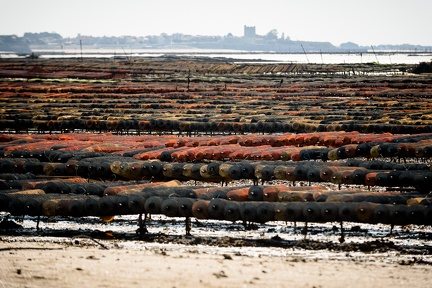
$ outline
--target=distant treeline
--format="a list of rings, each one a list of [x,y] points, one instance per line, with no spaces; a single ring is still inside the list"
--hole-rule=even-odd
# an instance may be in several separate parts
[[[303,41],[294,41],[283,35],[278,38],[277,31],[272,31],[263,36],[257,34],[253,37],[235,36],[231,34],[224,36],[195,36],[182,34],[178,33],[170,35],[165,34],[139,37],[133,36],[109,37],[105,36],[101,37],[78,35],[72,38],[65,38],[57,33],[41,32],[43,33],[26,33],[21,37],[14,35],[0,35],[0,52],[12,52],[24,54],[31,54],[33,49],[44,49],[57,50],[61,52],[67,49],[77,49],[81,45],[84,47],[118,49],[158,49],[181,48],[189,49],[193,48],[210,49],[225,49],[249,51],[266,51],[291,53],[302,52],[316,52],[321,53],[337,52],[341,53],[364,52],[371,50],[371,46],[360,46],[356,43],[350,42],[343,43],[339,46],[335,46],[329,42]],[[386,50],[410,52],[432,52],[432,46],[410,45],[412,44],[391,45],[390,44],[373,46],[377,50]]]

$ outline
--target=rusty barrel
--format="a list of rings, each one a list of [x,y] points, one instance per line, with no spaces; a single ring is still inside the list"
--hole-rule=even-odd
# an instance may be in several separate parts
[[[192,214],[195,218],[200,219],[209,219],[209,216],[208,207],[210,203],[210,201],[208,200],[197,200],[192,206]]]
[[[356,216],[358,221],[364,223],[369,223],[373,224],[374,222],[374,210],[377,205],[379,204],[367,202],[357,202],[359,203],[355,203],[356,211]]]
[[[248,200],[249,192],[249,187],[245,187],[241,188],[228,191],[226,195],[228,200],[237,201],[246,201]]]

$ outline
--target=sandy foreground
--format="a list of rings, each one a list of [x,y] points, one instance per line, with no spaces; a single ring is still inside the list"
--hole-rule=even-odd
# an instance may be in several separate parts
[[[237,252],[231,249],[229,253],[221,249],[200,250],[193,246],[175,245],[153,245],[149,243],[140,243],[130,246],[108,241],[100,241],[94,242],[90,239],[72,239],[63,243],[56,241],[27,239],[28,241],[9,236],[0,237],[0,287],[431,287],[432,266],[427,264],[406,264],[386,262],[384,256],[353,257],[351,253],[346,253],[346,257],[325,259],[319,255],[304,257],[294,251],[284,251],[284,255],[270,255],[266,253],[248,254],[246,249],[256,249],[253,247],[240,248]]]

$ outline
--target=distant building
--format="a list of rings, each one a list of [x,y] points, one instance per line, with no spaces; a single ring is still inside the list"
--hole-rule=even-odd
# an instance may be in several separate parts
[[[248,26],[244,25],[244,37],[247,38],[255,38],[256,36],[256,27],[254,26]]]

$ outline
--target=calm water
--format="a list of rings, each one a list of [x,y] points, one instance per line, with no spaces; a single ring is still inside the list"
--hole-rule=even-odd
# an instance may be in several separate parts
[[[416,64],[422,62],[428,62],[432,61],[432,52],[418,53],[384,52],[380,51],[375,53],[370,52],[364,53],[304,53],[284,53],[250,52],[223,50],[205,50],[199,49],[177,50],[173,49],[155,50],[144,50],[121,51],[96,49],[92,50],[87,50],[83,49],[83,55],[77,49],[66,51],[54,51],[42,52],[34,51],[42,58],[60,58],[71,57],[82,58],[97,57],[102,58],[125,57],[158,57],[166,55],[175,56],[200,57],[218,58],[237,59],[243,61],[251,62],[268,61],[280,63],[307,63],[330,64],[337,64],[344,63],[348,64],[355,63],[366,63],[377,62],[383,64]],[[14,58],[19,56],[12,54],[1,54],[1,58]]]

